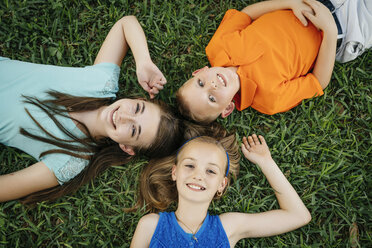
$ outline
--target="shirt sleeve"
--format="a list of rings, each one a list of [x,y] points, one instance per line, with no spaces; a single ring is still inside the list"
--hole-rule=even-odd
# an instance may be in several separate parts
[[[238,32],[242,30],[251,24],[251,18],[246,14],[235,9],[231,9],[226,12],[218,28],[206,48],[206,53],[209,60],[212,66],[228,66],[231,64],[230,57],[227,50],[225,46],[226,38],[230,33]]]
[[[288,111],[290,109],[298,105],[302,100],[320,96],[324,94],[320,84],[318,80],[311,72],[306,75],[283,83],[261,98],[259,95],[256,95],[253,103],[252,107],[261,112],[267,114],[272,115],[276,113]]]
[[[53,172],[57,179],[59,184],[62,185],[75,177],[88,165],[89,161],[84,159],[79,158],[64,154],[60,154],[54,153],[55,154],[50,154],[46,156],[41,161]]]

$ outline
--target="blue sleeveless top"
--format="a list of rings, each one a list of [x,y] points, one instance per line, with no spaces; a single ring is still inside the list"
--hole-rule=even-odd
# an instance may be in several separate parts
[[[191,233],[187,233],[181,228],[176,219],[174,212],[159,212],[159,220],[157,226],[150,243],[150,248],[170,248],[185,247],[220,248],[225,248],[230,247],[229,241],[221,222],[219,216],[215,215],[211,215],[207,214],[203,224],[195,235],[197,241],[193,238]]]

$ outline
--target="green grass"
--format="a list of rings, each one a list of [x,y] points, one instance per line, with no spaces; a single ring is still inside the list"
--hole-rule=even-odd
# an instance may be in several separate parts
[[[268,238],[241,240],[236,247],[350,247],[350,228],[356,225],[359,233],[357,247],[372,247],[371,166],[371,113],[372,50],[348,64],[336,64],[331,82],[324,96],[306,101],[286,113],[267,116],[252,109],[233,113],[229,118],[219,121],[229,129],[235,128],[240,137],[255,132],[265,136],[275,159],[311,212],[312,220],[310,224],[293,232]],[[92,64],[100,46],[113,23],[124,15],[136,15],[145,30],[153,60],[166,75],[168,84],[159,97],[169,103],[174,104],[174,94],[180,84],[188,78],[192,71],[207,64],[204,49],[217,27],[227,9],[233,7],[239,9],[255,1],[194,1],[190,0],[170,1],[94,1],[28,0],[20,1],[0,0],[0,46],[1,56],[30,62],[69,66],[83,66]],[[145,160],[141,160],[123,167],[112,168],[88,185],[81,188],[76,194],[64,197],[55,202],[41,203],[30,209],[15,201],[0,204],[0,247],[128,247],[138,220],[143,213],[126,213],[122,210],[134,204],[138,173]],[[222,200],[212,204],[211,213],[230,211],[261,212],[278,207],[273,191],[260,171],[246,160],[242,160],[240,176]],[[0,145],[0,174],[11,173],[35,162],[31,157],[15,149]],[[120,81],[123,94],[132,89],[145,95],[136,82],[135,69],[132,56],[128,54],[124,61]]]

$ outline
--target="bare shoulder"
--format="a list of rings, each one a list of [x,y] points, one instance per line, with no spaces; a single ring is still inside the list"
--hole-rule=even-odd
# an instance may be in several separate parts
[[[140,225],[147,229],[148,230],[154,230],[154,232],[157,225],[159,218],[159,214],[153,213],[151,213],[146,215],[141,218],[138,224],[140,227]]]
[[[229,238],[233,235],[234,235],[237,222],[241,222],[240,221],[243,216],[245,217],[242,213],[236,212],[227,212],[229,213],[224,213],[220,215],[219,216],[222,224],[226,233]]]
[[[133,236],[132,241],[130,246],[131,248],[138,247],[149,247],[151,240],[156,228],[159,219],[159,215],[154,213],[153,213],[143,216],[139,221],[137,227]]]

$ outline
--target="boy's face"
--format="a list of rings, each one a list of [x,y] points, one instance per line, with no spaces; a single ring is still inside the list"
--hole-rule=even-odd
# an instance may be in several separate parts
[[[216,119],[221,114],[222,117],[227,117],[233,110],[235,105],[232,101],[233,97],[238,91],[240,87],[240,82],[238,74],[236,72],[236,68],[230,67],[210,67],[212,68],[205,67],[193,73],[194,77],[189,80],[180,88],[181,94],[189,108],[191,113],[199,119],[201,120],[210,119]]]

